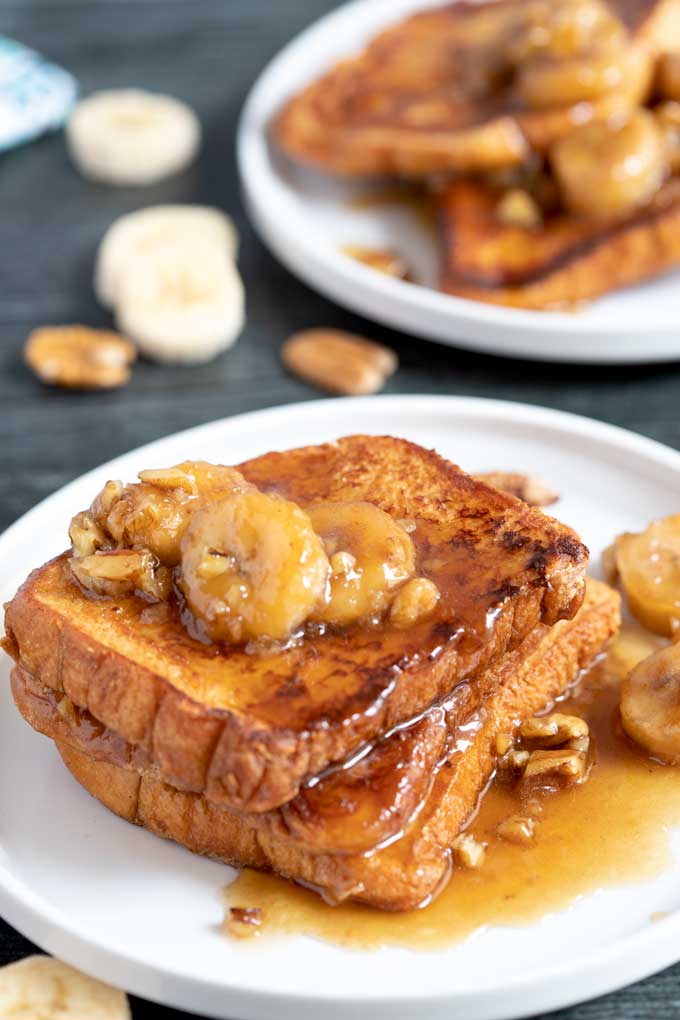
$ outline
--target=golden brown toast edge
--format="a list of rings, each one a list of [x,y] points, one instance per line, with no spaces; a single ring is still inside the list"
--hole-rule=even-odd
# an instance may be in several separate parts
[[[261,816],[248,818],[212,805],[206,798],[177,791],[150,773],[142,773],[95,759],[63,742],[56,742],[63,760],[78,782],[115,813],[164,837],[175,840],[191,850],[238,865],[272,870],[316,888],[333,900],[349,898],[388,910],[414,909],[439,890],[450,868],[450,844],[472,815],[496,764],[495,735],[538,711],[563,692],[600,653],[619,628],[620,602],[618,594],[598,582],[590,582],[586,602],[574,620],[561,622],[552,630],[529,636],[519,651],[508,657],[502,684],[487,704],[485,721],[466,752],[455,751],[437,774],[426,803],[402,838],[371,854],[342,854],[314,853],[268,830]]]
[[[316,702],[281,683],[282,698],[275,689],[272,705],[285,707],[284,726],[271,720],[271,711],[245,707],[235,711],[206,703],[204,674],[223,669],[223,660],[195,641],[177,624],[156,630],[138,623],[144,604],[132,599],[135,612],[120,612],[124,601],[90,600],[73,584],[64,560],[57,560],[33,573],[8,606],[6,617],[10,653],[40,682],[59,691],[129,743],[150,754],[164,781],[241,810],[267,810],[293,798],[304,779],[343,759],[361,744],[411,717],[449,693],[457,682],[513,647],[541,621],[549,624],[576,611],[582,598],[586,551],[569,529],[519,501],[476,482],[432,452],[386,437],[355,437],[325,446],[265,455],[241,467],[256,484],[287,478],[286,495],[303,503],[318,498],[369,498],[398,517],[464,518],[455,525],[464,545],[482,527],[496,529],[490,559],[520,557],[527,567],[505,580],[495,601],[496,623],[482,641],[444,641],[440,630],[429,635],[444,647],[433,659],[418,653],[424,633],[415,630],[407,663],[394,671],[405,646],[397,644],[398,657],[387,660],[379,644],[371,671],[356,669],[355,639],[329,636],[327,672],[356,671],[357,690],[339,702]],[[247,685],[252,659],[242,651],[237,663]],[[298,654],[318,664],[317,646],[304,644]],[[297,658],[294,669],[301,674],[307,660]],[[377,645],[372,634],[366,640],[371,647]]]
[[[456,686],[450,696],[412,721],[376,739],[352,762],[332,767],[300,788],[295,797],[284,805],[266,812],[242,814],[243,820],[271,838],[316,852],[355,853],[370,852],[404,830],[429,793],[437,769],[463,733],[466,741],[479,725],[487,698],[493,697],[511,669],[519,667],[523,656],[536,648],[549,628],[539,624],[515,651],[500,658],[471,683],[463,681]],[[87,711],[77,708],[69,699],[38,682],[20,666],[15,666],[10,679],[15,704],[25,721],[38,732],[101,761],[142,772],[158,773],[150,755],[105,727]]]
[[[495,214],[499,192],[470,181],[452,182],[440,191],[437,198],[442,250],[441,290],[456,296],[512,307],[540,310],[572,306],[654,277],[680,264],[680,178],[674,177],[664,185],[652,204],[615,223],[605,224],[560,215],[548,218],[543,226],[533,229],[504,225]]]
[[[358,56],[343,60],[286,102],[272,124],[272,134],[286,154],[301,163],[342,176],[398,176],[424,179],[436,173],[479,171],[516,165],[525,160],[530,147],[543,152],[577,123],[592,118],[604,118],[644,102],[653,83],[654,55],[672,39],[680,41],[680,0],[609,0],[609,6],[630,32],[629,64],[623,85],[597,100],[572,106],[542,110],[519,109],[513,95],[462,105],[453,123],[408,123],[428,100],[436,101],[442,72],[427,71],[433,79],[430,90],[422,81],[418,89],[393,85],[398,104],[391,124],[388,117],[343,118],[342,105],[354,90],[361,101],[361,88],[369,89],[384,76],[385,55],[403,48],[408,73],[412,73],[413,46],[422,47],[422,35],[429,32],[431,52],[449,52],[456,33],[456,20],[475,6],[462,2],[424,10],[379,33]],[[497,0],[492,7],[511,7],[517,0]],[[427,67],[429,56],[424,54],[420,66]]]

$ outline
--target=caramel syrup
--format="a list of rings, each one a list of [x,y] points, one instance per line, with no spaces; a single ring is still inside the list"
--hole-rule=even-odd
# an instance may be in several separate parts
[[[662,872],[672,863],[667,828],[680,824],[680,771],[649,760],[625,738],[618,721],[619,685],[627,670],[664,643],[635,625],[626,625],[604,658],[586,676],[574,694],[561,702],[560,711],[576,714],[588,720],[594,745],[594,761],[589,779],[583,785],[547,795],[536,818],[537,832],[533,845],[519,846],[502,841],[495,833],[498,822],[509,815],[525,809],[514,789],[497,781],[492,783],[469,830],[488,845],[485,862],[479,870],[455,869],[447,887],[431,905],[409,913],[391,914],[354,904],[329,907],[317,895],[274,876],[243,870],[225,893],[228,905],[261,908],[264,935],[303,934],[353,948],[372,949],[387,945],[419,949],[442,948],[465,938],[482,927],[493,925],[525,925],[566,907],[577,897],[605,886],[646,881]]]
[[[408,267],[405,261],[397,252],[390,248],[380,248],[352,245],[344,245],[339,248],[342,253],[366,266],[391,277],[404,280],[408,278]]]
[[[432,193],[426,186],[408,182],[400,183],[389,182],[385,184],[364,189],[351,196],[347,201],[347,208],[358,211],[371,210],[397,206],[408,209],[420,225],[430,234],[435,235],[437,231],[436,205]]]

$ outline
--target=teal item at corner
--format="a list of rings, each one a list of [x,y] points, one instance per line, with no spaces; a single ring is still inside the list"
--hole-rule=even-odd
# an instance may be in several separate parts
[[[22,144],[46,132],[61,127],[66,119],[76,99],[78,88],[76,80],[70,73],[46,60],[38,53],[8,38],[0,36],[0,151]]]

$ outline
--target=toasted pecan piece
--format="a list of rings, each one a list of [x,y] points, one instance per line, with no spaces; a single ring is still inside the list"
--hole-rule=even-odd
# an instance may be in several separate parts
[[[130,367],[136,358],[136,350],[131,342],[115,332],[71,325],[65,326],[49,326],[36,329],[30,334],[24,349],[24,358],[27,364],[42,382],[67,388],[82,389],[109,389],[124,385],[130,379]]]

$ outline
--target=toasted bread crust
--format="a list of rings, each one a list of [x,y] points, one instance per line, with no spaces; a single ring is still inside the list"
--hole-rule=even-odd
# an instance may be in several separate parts
[[[561,215],[548,218],[542,227],[532,229],[503,225],[495,214],[499,194],[480,184],[467,181],[452,182],[439,195],[439,219],[443,244],[442,291],[469,299],[527,309],[550,309],[577,304],[657,275],[680,263],[680,178],[674,177],[664,185],[652,204],[608,225]]]
[[[479,16],[479,4],[456,2],[417,13],[378,34],[358,56],[344,60],[287,102],[273,124],[273,134],[286,153],[296,160],[344,176],[391,175],[421,178],[444,172],[464,172],[516,165],[525,159],[530,145],[542,152],[578,122],[632,108],[645,99],[651,86],[654,53],[663,47],[669,31],[680,27],[680,3],[676,0],[609,0],[609,6],[631,35],[628,70],[623,85],[596,101],[543,111],[523,109],[511,85],[489,95],[459,95],[459,65],[467,59],[471,75],[481,76],[489,28],[483,28],[479,42],[470,27],[472,19]],[[502,18],[524,0],[498,0],[484,5],[486,18]]]
[[[161,781],[153,771],[141,771],[97,759],[61,739],[56,744],[65,763],[79,783],[118,815],[198,852],[238,865],[276,871],[317,888],[331,899],[351,898],[388,910],[405,910],[417,907],[440,888],[449,868],[449,846],[475,809],[479,797],[496,765],[495,734],[513,728],[517,720],[533,714],[565,690],[602,650],[619,627],[619,596],[605,586],[591,581],[587,600],[577,617],[550,630],[539,628],[499,666],[500,681],[485,705],[475,737],[465,752],[455,748],[437,772],[425,803],[401,839],[370,854],[315,852],[266,823],[266,816],[243,816],[211,804],[208,798],[178,791]]]
[[[396,517],[415,517],[443,528],[449,545],[458,549],[455,606],[469,617],[433,621],[407,632],[384,629],[325,636],[260,662],[242,650],[209,648],[192,639],[176,619],[154,626],[142,622],[143,603],[133,598],[113,602],[86,597],[73,581],[63,556],[32,574],[8,606],[6,624],[19,663],[44,685],[66,693],[73,703],[150,756],[164,781],[240,810],[266,811],[293,798],[304,779],[343,759],[364,742],[406,720],[451,692],[456,683],[517,645],[536,624],[574,615],[583,598],[586,551],[571,530],[514,499],[478,483],[432,452],[390,437],[351,437],[335,444],[267,455],[240,466],[249,479],[305,503],[321,499],[368,498]],[[493,626],[486,629],[487,613],[495,615]]]
[[[506,675],[506,655],[473,682],[461,682],[447,700],[361,749],[355,761],[330,768],[302,788],[291,801],[271,811],[240,815],[243,821],[269,836],[316,852],[345,853],[364,853],[400,834],[427,797],[437,770],[457,740],[467,741],[478,726],[485,700],[493,694]],[[100,761],[158,776],[158,771],[150,755],[138,745],[129,744],[118,734],[101,724],[89,711],[77,708],[70,700],[36,680],[22,666],[15,667],[10,678],[14,701],[25,721],[40,733]],[[547,628],[540,624],[521,645],[523,650],[536,644]]]

